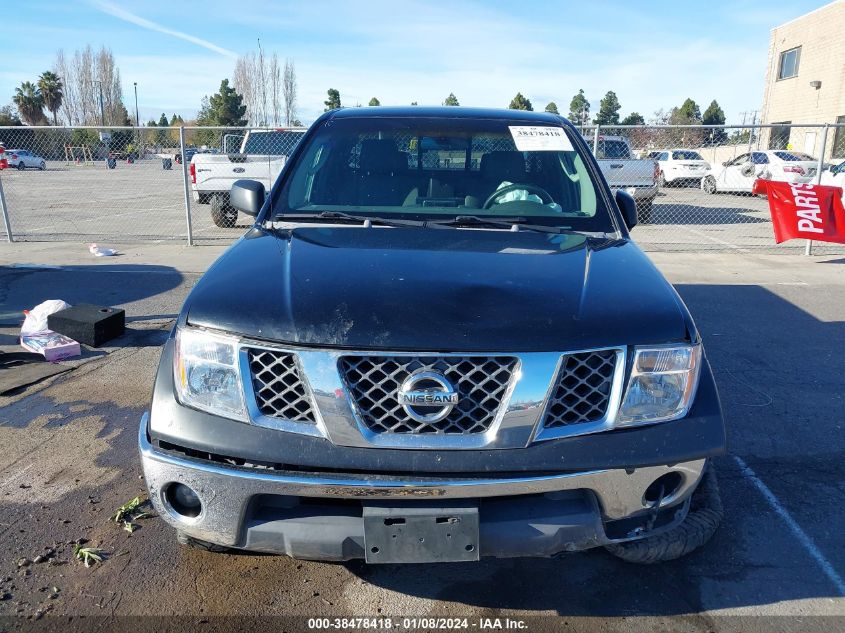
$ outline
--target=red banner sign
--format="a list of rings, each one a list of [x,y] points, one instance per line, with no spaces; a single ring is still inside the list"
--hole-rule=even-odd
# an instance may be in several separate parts
[[[840,243],[845,243],[845,211],[842,200],[842,188],[801,183],[795,184],[757,179],[754,184],[753,193],[767,195],[771,214],[776,244],[797,238]]]

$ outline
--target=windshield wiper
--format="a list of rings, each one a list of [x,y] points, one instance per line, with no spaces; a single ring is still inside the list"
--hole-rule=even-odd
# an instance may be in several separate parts
[[[527,217],[484,218],[471,215],[460,215],[453,218],[445,220],[426,221],[430,225],[461,226],[490,226],[515,230],[527,229],[539,232],[559,234],[565,232],[575,232],[569,227],[563,227],[543,225],[530,222]]]
[[[359,222],[367,226],[374,224],[395,227],[424,227],[425,223],[421,221],[383,218],[376,216],[371,216],[355,215],[337,211],[324,211],[314,214],[285,214],[275,217],[274,221],[284,222],[288,221],[305,222],[334,221],[343,220],[351,222]]]

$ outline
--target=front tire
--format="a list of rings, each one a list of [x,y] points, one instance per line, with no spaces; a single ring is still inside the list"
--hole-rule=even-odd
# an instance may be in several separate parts
[[[613,555],[627,562],[642,564],[651,564],[674,560],[690,553],[706,544],[713,536],[724,517],[724,513],[715,472],[711,464],[708,464],[701,481],[691,497],[689,511],[683,522],[663,533],[638,540],[608,545],[604,547]]]
[[[703,179],[701,187],[704,192],[712,195],[717,192],[717,188],[715,179],[711,176],[708,176]]]
[[[22,161],[18,163],[17,168],[20,171],[24,171],[25,169],[25,165],[23,161]]]
[[[228,203],[228,199],[220,195],[214,195],[211,199],[211,217],[214,224],[219,227],[224,228],[231,228],[236,225],[238,214],[237,210],[232,207]]]
[[[45,161],[41,161],[41,162],[39,165],[39,170],[43,171],[46,170],[46,163]]]

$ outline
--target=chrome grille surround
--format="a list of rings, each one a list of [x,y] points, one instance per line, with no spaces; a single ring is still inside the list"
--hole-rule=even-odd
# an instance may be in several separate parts
[[[413,450],[474,450],[523,448],[540,441],[590,434],[613,429],[623,393],[627,350],[625,346],[560,352],[471,352],[467,353],[345,350],[330,350],[284,343],[271,343],[249,339],[241,339],[238,354],[245,403],[248,411],[248,423],[290,433],[322,438],[337,446],[365,448],[389,448]],[[504,358],[515,362],[509,384],[499,400],[499,406],[486,431],[464,432],[391,433],[371,430],[365,423],[341,368],[341,360],[346,357],[367,358],[413,358],[423,366],[444,358],[447,364],[458,358]],[[558,378],[568,356],[603,351],[615,353],[616,363],[606,413],[602,419],[547,428],[543,423],[557,388]],[[284,357],[287,369],[294,363],[306,399],[311,407],[312,421],[300,421],[267,415],[260,409],[256,391],[261,386],[253,382],[253,371],[250,367],[250,352],[257,355],[258,351],[271,351],[274,358]]]
[[[247,348],[251,378],[257,407],[262,415],[299,422],[316,423],[313,404],[303,382],[295,355],[290,353],[273,350]]]
[[[543,423],[546,428],[553,428],[598,421],[606,416],[615,368],[616,355],[614,350],[603,350],[568,354],[564,355]]]
[[[433,435],[474,435],[489,432],[497,420],[499,411],[504,409],[519,359],[512,356],[452,355],[410,355],[384,355],[340,356],[339,369],[360,420],[369,431],[378,434]],[[444,418],[430,422],[414,420],[397,401],[397,392],[409,376],[425,371],[439,373],[449,381],[460,394],[460,400]]]
[[[250,420],[253,424],[290,432],[325,437],[325,430],[321,416],[297,353],[286,349],[242,343],[239,349],[239,362],[244,392],[244,399]]]
[[[546,402],[546,406],[540,420],[535,440],[543,440],[598,432],[612,429],[621,402],[625,372],[625,350],[621,348],[596,349],[573,351],[562,354]]]

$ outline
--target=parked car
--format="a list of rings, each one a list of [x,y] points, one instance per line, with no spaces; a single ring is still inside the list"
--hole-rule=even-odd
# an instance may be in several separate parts
[[[249,130],[242,139],[239,153],[227,154],[197,153],[190,159],[190,174],[194,201],[211,205],[211,218],[215,225],[221,227],[234,227],[237,221],[238,213],[229,203],[229,190],[235,181],[241,179],[252,179],[260,181],[268,188],[272,185],[285,163],[286,157],[294,148],[303,134],[301,131],[278,130],[259,130]]]
[[[702,179],[701,187],[706,193],[727,192],[751,192],[755,180],[762,179],[794,183],[810,183],[817,173],[818,160],[806,154],[789,150],[758,150],[743,154],[714,168]]]
[[[823,171],[820,178],[820,184],[839,187],[843,189],[843,202],[845,202],[845,161],[837,165],[832,165]]]
[[[637,203],[639,222],[645,224],[652,223],[653,204],[658,192],[658,178],[659,168],[657,162],[651,158],[639,159],[634,157],[628,138],[621,136],[608,136],[600,135],[596,146],[596,157],[602,173],[613,190],[623,189],[633,196]],[[591,148],[595,139],[586,139]]]
[[[6,155],[8,162],[10,168],[15,168],[22,170],[29,168],[34,168],[42,171],[46,169],[46,160],[40,156],[35,154],[28,150],[22,149],[6,149]]]
[[[708,541],[723,513],[710,458],[725,451],[725,430],[713,375],[698,332],[682,299],[629,236],[638,219],[635,199],[623,189],[612,192],[588,146],[569,122],[552,113],[464,108],[384,107],[339,109],[323,114],[306,133],[267,196],[263,182],[241,179],[230,188],[230,205],[256,222],[195,284],[162,350],[150,411],[142,416],[139,432],[140,455],[150,500],[183,544],[210,550],[233,548],[321,560],[364,559],[371,563],[471,561],[481,557],[548,556],[600,546],[629,561],[654,562],[678,558]]]
[[[697,151],[689,149],[671,149],[648,153],[648,157],[658,161],[659,168],[658,183],[660,187],[670,186],[675,183],[682,182],[699,184],[710,168],[709,164]]]

